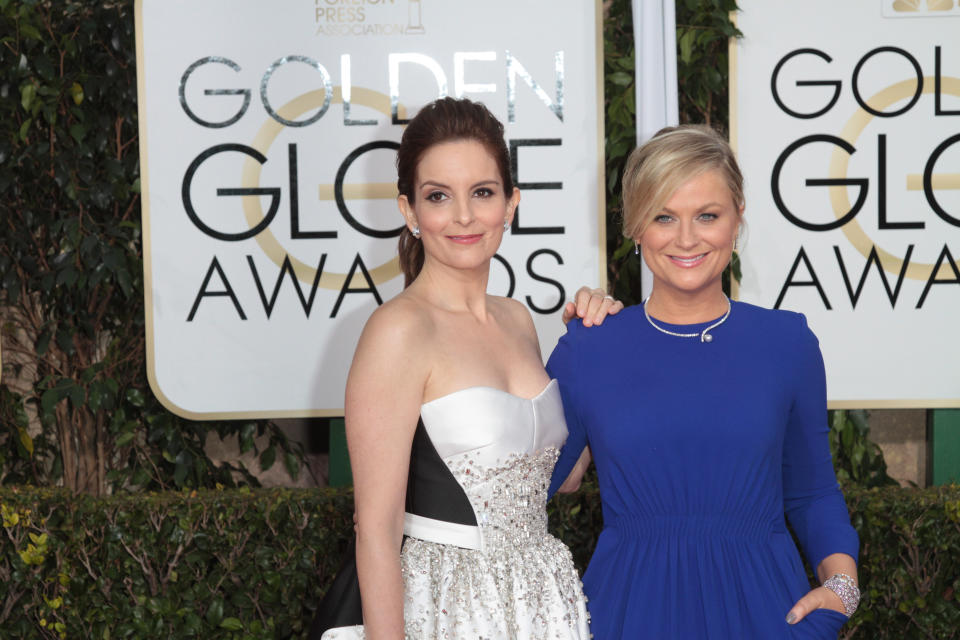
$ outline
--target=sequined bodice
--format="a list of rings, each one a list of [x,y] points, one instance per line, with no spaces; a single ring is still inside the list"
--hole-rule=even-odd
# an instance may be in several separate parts
[[[559,453],[559,448],[551,446],[533,454],[512,454],[503,464],[487,467],[474,461],[470,454],[462,454],[451,464],[455,475],[461,482],[476,512],[483,548],[500,547],[507,545],[517,546],[535,542],[547,534],[546,498],[551,473]]]
[[[412,441],[404,520],[405,536],[400,561],[404,590],[404,629],[407,640],[523,639],[528,640],[587,640],[589,617],[580,582],[569,548],[547,532],[546,499],[549,479],[560,448],[568,435],[557,381],[553,380],[535,398],[523,398],[490,387],[470,387],[425,403]],[[362,640],[365,636],[362,625],[329,630],[321,640]]]
[[[423,405],[421,409],[422,421],[431,442],[469,500],[476,517],[478,541],[445,539],[442,533],[434,541],[451,543],[484,550],[535,543],[547,533],[547,521],[545,505],[550,477],[559,449],[567,435],[558,385],[553,380],[533,399],[522,398],[490,387],[472,387],[446,395]],[[422,537],[435,535],[425,527],[408,526],[407,534]]]

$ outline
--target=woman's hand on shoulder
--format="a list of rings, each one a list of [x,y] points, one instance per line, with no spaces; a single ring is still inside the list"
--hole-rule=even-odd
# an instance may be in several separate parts
[[[575,294],[574,301],[566,303],[562,316],[562,320],[565,325],[575,317],[581,318],[585,327],[602,324],[604,319],[609,315],[615,315],[624,308],[624,304],[606,293],[603,289],[593,289],[583,286]]]

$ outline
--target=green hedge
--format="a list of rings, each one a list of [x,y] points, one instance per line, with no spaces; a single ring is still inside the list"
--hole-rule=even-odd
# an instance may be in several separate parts
[[[203,449],[210,435],[235,441],[242,453],[255,453],[260,471],[281,463],[294,480],[301,466],[300,445],[290,442],[274,423],[263,421],[190,422],[168,412],[147,388],[145,323],[133,0],[81,1],[0,0],[0,336],[4,356],[0,397],[0,484],[62,485],[94,494],[133,489],[165,490],[257,481],[239,461],[216,464]]]
[[[185,638],[222,639],[300,637],[326,583],[335,570],[347,535],[352,532],[352,494],[343,490],[206,490],[197,492],[142,494],[98,498],[50,489],[0,490],[4,533],[0,548],[0,630],[1,637],[102,639],[135,638]]]
[[[313,610],[336,569],[348,537],[352,535],[352,496],[350,490],[222,490],[113,496],[108,499],[74,495],[61,489],[0,489],[3,531],[0,540],[0,627],[3,638],[200,638],[207,639],[300,638],[309,624]],[[848,502],[862,540],[860,578],[866,590],[861,608],[843,637],[869,639],[960,638],[960,485],[925,490],[892,488],[848,491]],[[562,496],[551,503],[551,528],[572,548],[579,567],[586,564],[603,521],[595,488],[587,488],[574,496]]]

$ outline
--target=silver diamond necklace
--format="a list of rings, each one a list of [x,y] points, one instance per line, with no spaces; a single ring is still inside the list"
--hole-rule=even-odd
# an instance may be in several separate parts
[[[707,343],[712,342],[713,337],[709,332],[717,327],[726,321],[730,314],[732,306],[730,300],[725,295],[728,305],[726,313],[717,321],[704,329],[698,333],[681,333],[670,331],[661,327],[654,322],[647,311],[648,296],[643,302],[643,307],[645,316],[650,325],[662,333],[682,338],[697,337],[699,336],[702,343]]]

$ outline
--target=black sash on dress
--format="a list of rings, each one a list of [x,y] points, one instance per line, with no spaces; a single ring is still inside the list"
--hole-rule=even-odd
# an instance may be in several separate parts
[[[418,422],[412,444],[405,502],[405,511],[422,517],[459,524],[476,526],[477,522],[471,503],[458,482],[440,456],[429,437],[421,418]],[[355,537],[350,542],[333,582],[318,607],[306,640],[319,640],[324,632],[328,629],[362,624],[362,607],[356,566]]]
[[[463,489],[437,451],[429,437],[421,418],[413,437],[407,485],[405,511],[415,515],[437,520],[466,525],[477,526],[476,517],[472,506]]]

